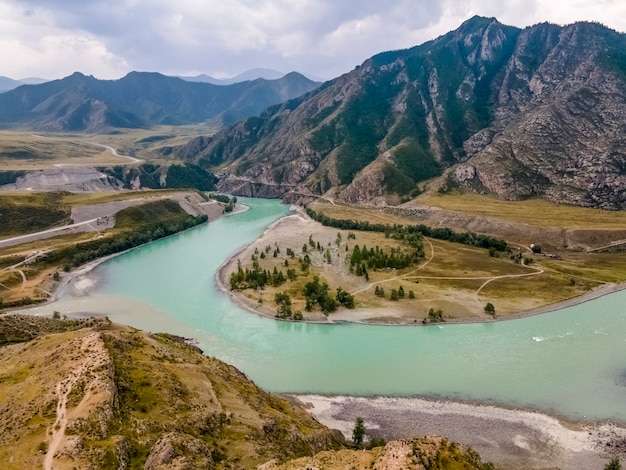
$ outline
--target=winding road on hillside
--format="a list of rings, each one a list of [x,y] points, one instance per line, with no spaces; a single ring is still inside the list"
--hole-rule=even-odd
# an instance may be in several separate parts
[[[116,149],[107,145],[96,143],[88,143],[88,144],[101,147],[105,149],[109,152],[114,156],[130,160],[126,162],[120,162],[119,165],[128,165],[140,163],[144,162],[146,160],[139,159],[134,157],[122,155],[119,154]],[[71,167],[94,167],[95,164],[87,163],[85,164],[54,164],[53,166],[58,168]]]
[[[130,161],[126,164],[131,164],[144,162],[144,160],[129,156],[121,155],[119,154],[115,148],[103,144],[95,143],[92,145],[96,145],[104,148],[112,154],[117,157],[125,158],[129,160]]]
[[[29,242],[71,233],[90,231],[95,231],[104,230],[105,226],[97,227],[98,223],[105,217],[99,217],[93,219],[87,220],[77,223],[49,229],[38,232],[0,240],[0,248],[4,248]],[[96,224],[95,228],[92,224]]]

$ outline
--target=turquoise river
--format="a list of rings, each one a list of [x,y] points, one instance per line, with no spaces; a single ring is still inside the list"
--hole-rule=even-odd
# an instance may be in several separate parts
[[[108,314],[112,320],[150,331],[165,331],[197,339],[206,354],[215,356],[241,369],[259,385],[271,391],[361,395],[396,395],[434,397],[535,409],[576,419],[596,419],[626,422],[626,290],[548,314],[500,322],[430,326],[374,326],[354,324],[309,324],[281,322],[251,314],[234,305],[216,286],[215,275],[220,265],[243,246],[258,237],[269,224],[288,213],[288,207],[272,200],[242,199],[251,210],[227,217],[176,236],[147,245],[103,263],[84,278],[78,278],[62,292],[60,300],[34,311],[58,310],[62,313],[99,312]],[[80,296],[71,293],[86,286],[89,293]]]

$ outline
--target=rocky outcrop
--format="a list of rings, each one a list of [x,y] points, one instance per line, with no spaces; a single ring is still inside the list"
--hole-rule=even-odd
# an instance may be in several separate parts
[[[608,209],[626,209],[626,138],[624,134],[626,118],[626,88],[622,77],[606,70],[607,30],[595,24],[575,24],[562,29],[547,24],[527,29],[520,34],[515,51],[505,70],[505,77],[498,93],[498,117],[488,130],[479,133],[481,138],[470,139],[465,147],[473,152],[471,162],[476,170],[475,177],[485,189],[506,199],[519,199],[541,195],[555,201]],[[546,42],[551,46],[541,64],[531,68],[527,62],[532,58],[529,50],[539,42]],[[453,178],[462,185],[474,183],[473,178],[461,177],[456,169]],[[493,135],[492,139],[481,139],[485,134]]]
[[[211,456],[211,450],[206,443],[201,440],[188,435],[176,433],[169,433],[159,439],[152,447],[144,466],[144,470],[175,470],[198,469],[210,469],[215,468],[215,463]]]
[[[264,464],[259,470],[331,469],[336,470],[343,469],[364,470],[368,469],[381,470],[420,470],[434,468],[461,468],[467,470],[482,470],[494,467],[490,464],[483,463],[479,455],[474,451],[466,446],[438,436],[397,440],[371,450],[356,450],[336,452],[323,452],[311,458],[304,458],[279,464],[275,461]]]
[[[405,50],[382,53],[302,98],[268,109],[258,118],[248,119],[208,139],[202,137],[171,151],[206,166],[220,166],[238,177],[265,184],[284,184],[335,197],[352,202],[376,202],[391,194],[414,195],[417,183],[444,174],[442,188],[452,185],[483,193],[494,193],[507,200],[541,196],[559,202],[609,209],[626,209],[626,36],[594,23],[578,23],[562,27],[543,23],[522,30],[500,24],[496,19],[474,17],[453,31],[423,45]]]

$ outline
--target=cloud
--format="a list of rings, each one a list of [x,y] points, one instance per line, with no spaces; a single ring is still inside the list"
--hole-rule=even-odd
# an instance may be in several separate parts
[[[475,14],[497,17],[500,21],[521,27],[543,21],[569,23],[578,20],[600,21],[618,30],[626,30],[626,4],[621,0],[575,0],[571,1],[523,0],[228,0],[0,0],[0,53],[6,60],[0,74],[17,78],[28,76],[60,77],[77,70],[103,78],[117,78],[132,70],[155,71],[171,74],[207,73],[219,76],[231,76],[250,68],[269,67],[285,72],[296,70],[328,78],[344,73],[379,51],[410,47],[445,33]]]

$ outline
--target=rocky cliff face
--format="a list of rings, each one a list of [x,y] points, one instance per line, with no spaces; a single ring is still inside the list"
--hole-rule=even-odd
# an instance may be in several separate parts
[[[620,71],[608,71],[610,56],[620,51],[611,51],[614,39],[621,47],[621,53],[626,52],[622,36],[611,37],[610,32],[594,24],[577,24],[561,29],[548,24],[522,31],[512,59],[506,66],[503,80],[498,92],[496,119],[486,131],[465,143],[472,158],[465,168],[474,172],[473,178],[459,177],[459,169],[451,174],[454,180],[464,185],[475,185],[506,199],[519,199],[543,194],[553,201],[610,209],[626,209],[626,88]],[[531,67],[529,49],[542,42],[551,45],[548,54],[539,66]]]
[[[611,209],[626,209],[626,36],[593,23],[579,23],[563,27],[543,23],[523,30],[499,24],[495,19],[474,17],[454,31],[425,44],[406,50],[382,53],[364,62],[361,66],[305,96],[267,110],[259,117],[243,121],[211,138],[202,138],[172,151],[179,156],[209,167],[219,167],[226,172],[226,179],[244,179],[266,185],[280,185],[287,195],[310,191],[353,202],[386,200],[390,194],[414,196],[418,182],[443,175],[441,188],[461,186],[477,191],[495,193],[506,200],[540,196],[560,202]]]

